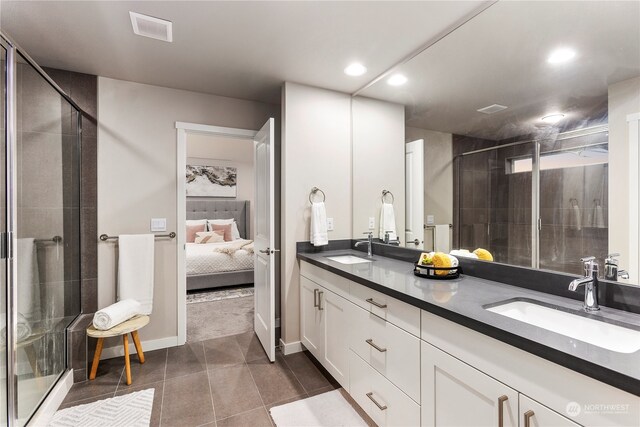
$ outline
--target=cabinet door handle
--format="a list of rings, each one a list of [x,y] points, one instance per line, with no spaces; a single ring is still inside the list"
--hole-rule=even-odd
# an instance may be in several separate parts
[[[323,291],[319,291],[318,294],[318,310],[324,310],[324,308],[322,306],[322,297],[324,292]]]
[[[531,418],[535,415],[534,411],[530,410],[529,410],[524,413],[524,427],[531,427]]]
[[[374,399],[373,394],[373,392],[370,392],[365,394],[381,411],[383,411],[387,409],[387,406],[386,405],[382,405]]]
[[[370,303],[375,306],[379,308],[387,308],[387,304],[382,304],[377,302],[372,298],[368,298],[367,300],[366,298],[366,302]]]
[[[498,427],[504,427],[504,404],[508,399],[507,395],[503,395],[498,398]]]
[[[387,350],[388,349],[380,347],[374,343],[372,339],[367,339],[366,342],[367,343],[378,351],[381,352],[386,352]]]
[[[319,290],[318,289],[314,289],[314,308],[318,307],[318,294]]]

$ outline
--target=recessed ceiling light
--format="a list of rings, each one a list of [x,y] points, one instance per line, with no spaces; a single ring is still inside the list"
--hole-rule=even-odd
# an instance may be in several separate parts
[[[388,84],[394,86],[400,86],[404,84],[408,81],[407,77],[401,74],[393,74],[387,81]]]
[[[130,17],[134,33],[138,35],[155,39],[167,42],[173,42],[172,33],[172,22],[167,20],[161,19],[130,11]]]
[[[567,48],[560,48],[555,50],[551,53],[547,59],[547,63],[556,64],[566,62],[572,59],[576,56],[576,52],[574,50]]]
[[[558,122],[563,119],[566,115],[559,113],[553,113],[555,114],[550,114],[545,116],[541,118],[542,121],[546,123],[554,124]]]
[[[366,73],[367,69],[365,66],[359,63],[352,63],[344,69],[344,73],[350,76],[360,76]]]

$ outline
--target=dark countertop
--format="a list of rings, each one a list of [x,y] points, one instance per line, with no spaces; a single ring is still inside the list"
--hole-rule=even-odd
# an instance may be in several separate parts
[[[350,255],[366,257],[361,251],[342,249],[316,253],[298,252],[299,259],[447,319],[563,366],[636,395],[640,395],[640,351],[626,354],[609,350],[488,311],[483,306],[514,299],[532,300],[556,306],[583,316],[614,323],[621,322],[640,331],[640,315],[606,307],[594,314],[587,314],[582,309],[582,302],[506,284],[464,275],[454,280],[435,280],[414,276],[412,263],[374,255],[374,262],[348,265],[329,260],[327,256]]]

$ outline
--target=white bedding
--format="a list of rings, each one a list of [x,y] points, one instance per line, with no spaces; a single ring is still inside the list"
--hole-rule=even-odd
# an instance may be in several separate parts
[[[188,276],[193,275],[245,270],[251,270],[254,266],[254,253],[243,249],[237,250],[234,254],[230,255],[218,252],[214,249],[228,247],[236,245],[247,240],[241,239],[230,242],[225,242],[204,244],[186,243],[186,271]]]

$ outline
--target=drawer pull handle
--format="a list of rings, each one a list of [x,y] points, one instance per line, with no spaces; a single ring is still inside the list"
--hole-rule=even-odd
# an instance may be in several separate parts
[[[524,413],[524,427],[531,427],[531,418],[535,415],[534,411],[530,410],[529,410]]]
[[[503,427],[504,425],[504,404],[508,399],[507,395],[503,395],[498,398],[498,406],[499,404],[498,412],[498,427]]]
[[[324,310],[324,308],[322,306],[322,297],[324,292],[323,291],[319,291],[318,294],[318,310]]]
[[[374,343],[372,339],[367,339],[366,342],[367,343],[378,351],[381,352],[386,352],[387,350],[388,349],[380,347]]]
[[[375,306],[379,308],[387,308],[387,304],[382,304],[377,302],[372,298],[368,298],[367,300],[366,298],[366,302],[370,303]]]
[[[382,411],[383,411],[387,409],[387,407],[386,405],[382,405],[374,399],[373,394],[373,392],[370,392],[365,395]]]
[[[314,308],[318,307],[318,294],[319,290],[318,289],[314,289]]]

